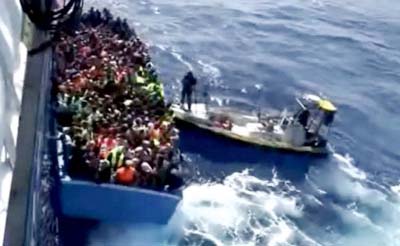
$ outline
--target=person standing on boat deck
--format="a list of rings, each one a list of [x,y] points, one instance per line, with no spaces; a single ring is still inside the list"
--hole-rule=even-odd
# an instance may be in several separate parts
[[[196,84],[197,84],[197,80],[196,79],[191,71],[189,71],[184,77],[181,82],[182,83],[181,102],[181,106],[184,107],[184,105],[185,99],[186,99],[188,107],[188,110],[191,111],[191,106],[192,94]]]

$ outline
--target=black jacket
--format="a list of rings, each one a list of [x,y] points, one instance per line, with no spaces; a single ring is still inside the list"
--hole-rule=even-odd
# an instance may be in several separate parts
[[[190,72],[185,75],[185,76],[182,80],[182,84],[184,88],[189,89],[190,89],[197,84],[197,80],[196,79],[191,72]]]

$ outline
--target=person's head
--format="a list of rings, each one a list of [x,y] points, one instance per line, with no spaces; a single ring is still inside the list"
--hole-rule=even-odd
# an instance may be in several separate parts
[[[193,73],[194,72],[190,71],[186,74],[187,77],[192,78],[194,77]]]
[[[127,123],[123,123],[121,127],[121,132],[125,133],[128,129],[129,127]]]
[[[158,153],[158,154],[164,158],[164,159],[167,158],[168,154],[168,149],[165,145],[161,145],[163,146],[160,146]]]
[[[125,160],[125,166],[130,167],[135,167],[135,164],[133,160],[132,159],[129,159]]]
[[[105,170],[106,169],[110,167],[110,165],[109,161],[105,159],[101,159],[99,163],[99,171]]]
[[[172,146],[171,143],[167,142],[165,145],[167,151],[171,151],[172,150]]]
[[[131,113],[130,113],[126,115],[126,121],[125,121],[128,125],[128,128],[129,126],[129,125],[133,123],[132,122],[133,117]]]
[[[133,100],[128,99],[124,101],[123,104],[124,106],[128,108],[130,106],[133,104]]]
[[[83,120],[82,122],[81,120],[81,125],[83,129],[87,129],[89,125],[87,121]]]
[[[134,151],[135,155],[135,156],[140,158],[142,155],[144,150],[142,146],[137,146],[139,147],[136,147]]]
[[[143,140],[142,142],[142,146],[145,148],[149,148],[151,144],[150,141],[146,140]]]
[[[142,161],[150,163],[151,161],[152,163],[152,159],[151,150],[149,149],[151,151],[147,152],[147,151],[142,153],[144,153],[142,156]]]
[[[151,174],[153,171],[153,170],[149,163],[147,162],[142,162],[141,166],[141,170],[145,173],[147,174]]]
[[[150,122],[148,124],[148,129],[150,130],[154,129],[154,123]]]
[[[139,117],[135,119],[135,125],[137,126],[141,126],[143,123],[143,121],[141,117]]]
[[[126,141],[120,134],[117,134],[116,139],[117,145],[122,146],[126,146],[125,140]]]
[[[163,132],[167,131],[167,130],[169,127],[170,123],[167,121],[163,121],[160,127]]]
[[[173,128],[171,132],[171,135],[174,136],[179,136],[179,130],[177,128]]]
[[[61,92],[67,92],[67,88],[66,85],[62,84],[58,85],[58,90]]]

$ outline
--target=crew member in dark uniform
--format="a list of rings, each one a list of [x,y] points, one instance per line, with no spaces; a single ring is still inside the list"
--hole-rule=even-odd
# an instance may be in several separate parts
[[[298,122],[305,128],[307,127],[309,116],[310,118],[310,113],[308,109],[303,110],[299,115],[298,118]]]
[[[181,105],[183,108],[185,100],[186,99],[188,106],[188,110],[191,111],[191,107],[192,95],[194,88],[197,82],[197,81],[192,72],[190,70],[184,77],[181,82],[182,84],[181,101]]]

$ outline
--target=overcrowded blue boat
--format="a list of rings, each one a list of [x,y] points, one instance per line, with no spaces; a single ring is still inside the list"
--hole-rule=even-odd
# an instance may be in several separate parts
[[[136,35],[125,20],[115,19],[109,11],[105,9],[101,12],[92,8],[88,13],[84,14],[77,30],[60,32],[53,53],[54,57],[52,103],[58,156],[57,161],[59,191],[58,196],[60,211],[64,216],[110,222],[143,223],[166,224],[174,212],[181,199],[179,189],[184,184],[179,174],[180,168],[180,155],[177,147],[179,139],[179,131],[175,128],[171,110],[165,105],[162,85],[150,60],[147,47]]]

